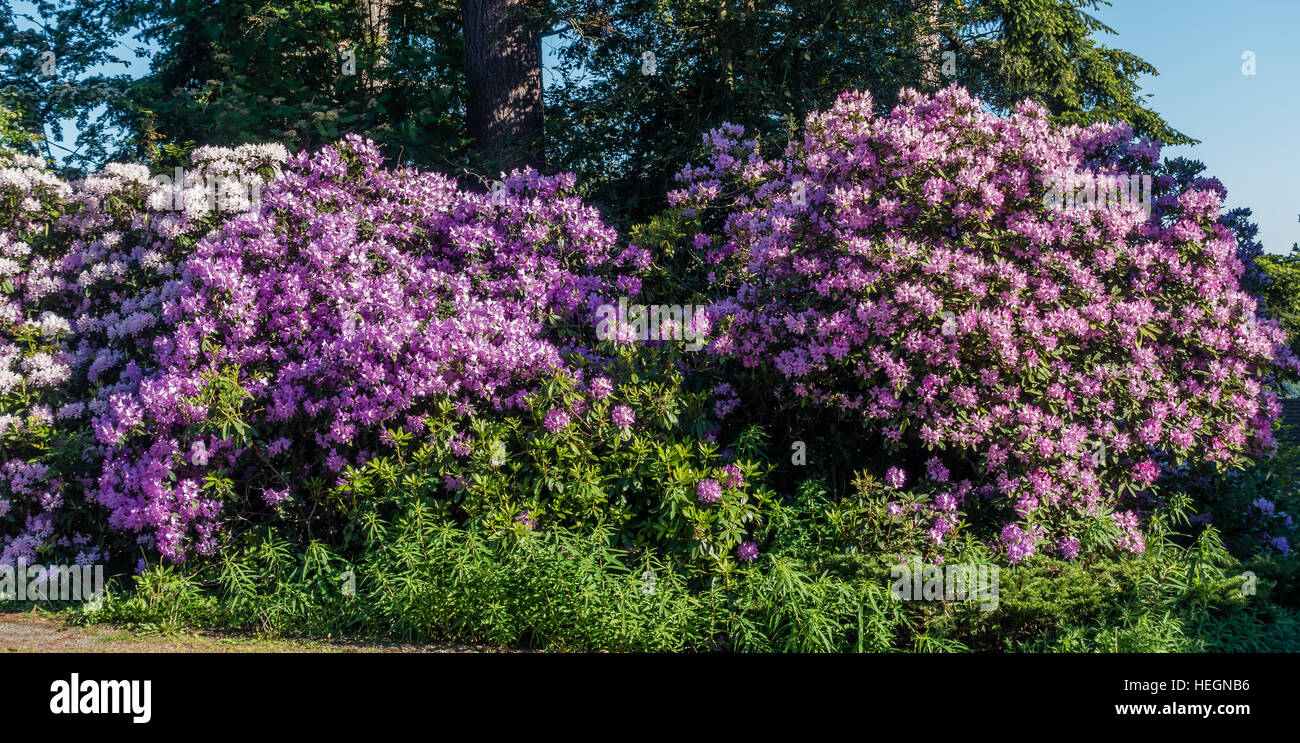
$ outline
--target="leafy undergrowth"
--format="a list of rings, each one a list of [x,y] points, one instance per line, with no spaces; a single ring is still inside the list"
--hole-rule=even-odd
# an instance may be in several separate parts
[[[154,566],[140,576],[115,578],[99,611],[65,610],[63,616],[73,623],[105,623],[163,633],[198,628],[253,632],[262,637],[335,638],[413,642],[459,642],[566,651],[758,651],[1239,652],[1300,650],[1296,586],[1300,560],[1276,557],[1240,562],[1223,549],[1211,529],[1185,547],[1165,540],[1141,555],[1088,563],[1039,558],[1001,572],[997,608],[983,612],[975,601],[899,601],[890,592],[889,567],[897,555],[819,554],[788,544],[728,578],[695,578],[675,571],[652,555],[610,548],[608,535],[535,532],[495,540],[446,522],[417,504],[389,522],[374,517],[365,524],[364,546],[351,560],[316,543],[300,551],[268,531],[207,565]]]

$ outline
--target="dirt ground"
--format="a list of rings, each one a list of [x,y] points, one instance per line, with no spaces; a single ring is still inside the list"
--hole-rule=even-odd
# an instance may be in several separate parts
[[[125,629],[103,626],[70,626],[54,618],[33,613],[0,613],[0,654],[10,652],[41,653],[74,652],[219,653],[382,652],[449,653],[481,653],[512,652],[508,649],[482,646],[447,644],[428,645],[321,641],[263,639],[217,632],[191,632],[160,634],[133,632]]]

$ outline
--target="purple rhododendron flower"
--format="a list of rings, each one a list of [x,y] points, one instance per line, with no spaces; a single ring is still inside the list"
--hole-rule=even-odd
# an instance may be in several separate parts
[[[928,478],[937,482],[947,482],[949,477],[949,471],[937,457],[931,457],[925,464]]]
[[[710,478],[703,480],[697,484],[697,501],[704,504],[711,504],[715,503],[721,498],[722,492],[721,485],[715,480]]]
[[[744,486],[745,482],[743,475],[739,467],[733,463],[726,465],[722,468],[723,475],[722,484],[729,488],[740,488]]]
[[[546,414],[543,425],[549,431],[553,433],[557,433],[567,427],[571,421],[569,414],[563,409],[556,408],[551,410]]]
[[[1071,537],[1062,537],[1057,542],[1057,547],[1061,554],[1066,559],[1071,560],[1078,556],[1080,549],[1080,544],[1078,540]]]
[[[453,436],[449,442],[449,447],[454,456],[463,457],[471,453],[472,449],[472,436],[459,432]]]
[[[901,469],[896,467],[892,467],[887,470],[885,478],[886,482],[895,489],[901,489],[904,485],[906,481],[906,473]]]
[[[1044,531],[1041,525],[1032,525],[1028,530],[1016,523],[1008,523],[1003,528],[1000,534],[1000,538],[1009,561],[1014,565],[1036,554],[1037,550],[1037,543],[1044,538]]]
[[[611,413],[611,419],[615,426],[626,431],[635,421],[635,415],[631,408],[625,405],[619,405],[614,407]]]
[[[742,541],[737,548],[737,558],[743,562],[751,562],[757,559],[760,553],[758,546],[754,541]]]
[[[1116,546],[1131,552],[1138,553],[1145,551],[1145,540],[1140,528],[1138,515],[1132,511],[1115,512],[1112,517],[1115,524],[1119,527],[1121,534]]]
[[[589,386],[591,393],[598,399],[604,399],[613,393],[613,384],[608,378],[602,376],[592,380]]]
[[[1134,477],[1140,484],[1150,484],[1156,481],[1160,475],[1160,468],[1157,463],[1149,459],[1147,459],[1133,466]]]

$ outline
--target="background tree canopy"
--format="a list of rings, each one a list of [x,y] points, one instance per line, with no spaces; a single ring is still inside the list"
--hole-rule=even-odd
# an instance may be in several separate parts
[[[89,171],[111,159],[128,155],[133,106],[125,96],[133,83],[126,74],[110,74],[127,64],[121,53],[145,56],[132,32],[143,20],[147,4],[133,0],[35,0],[21,10],[11,3],[0,8],[0,105],[14,112],[14,127],[35,136],[59,131],[65,121],[75,123],[77,132],[71,151],[48,139],[14,142],[30,153],[39,153],[48,159],[63,158],[63,171],[68,175]]]
[[[763,141],[767,151],[778,150],[810,111],[826,107],[841,90],[869,90],[881,108],[892,108],[902,87],[930,90],[958,81],[999,112],[1028,97],[1041,102],[1062,122],[1077,123],[1122,119],[1133,124],[1137,133],[1172,144],[1191,142],[1148,108],[1138,89],[1137,78],[1156,70],[1133,54],[1096,44],[1091,34],[1107,28],[1084,11],[1102,4],[1099,0],[1058,1],[933,2],[929,0],[810,0],[766,3],[707,0],[636,0],[608,5],[609,10],[576,17],[559,57],[556,82],[548,89],[548,154],[558,166],[573,169],[593,191],[593,198],[621,218],[642,218],[659,207],[655,197],[670,188],[673,173],[699,151],[701,134],[724,121],[740,124]],[[646,75],[641,62],[646,51],[654,53],[655,73]]]
[[[461,166],[465,148],[462,123],[464,101],[458,9],[449,3],[399,0],[376,6],[355,0],[285,3],[262,0],[209,3],[189,0],[167,3],[151,17],[145,36],[160,45],[149,75],[137,83],[133,100],[140,113],[134,131],[143,157],[158,142],[234,145],[247,142],[280,142],[291,148],[315,148],[350,131],[363,132],[385,146],[395,158],[445,169]]]
[[[827,106],[842,89],[868,89],[881,107],[891,107],[902,86],[930,90],[957,81],[1001,112],[1023,98],[1038,100],[1062,123],[1127,119],[1139,134],[1173,144],[1190,142],[1149,107],[1136,82],[1154,68],[1128,52],[1099,45],[1092,35],[1107,28],[1089,14],[1102,0],[800,0],[774,3],[749,0],[469,0],[396,0],[91,2],[87,0],[39,0],[28,13],[5,9],[0,41],[16,51],[0,59],[0,85],[23,130],[45,134],[70,118],[80,128],[75,154],[64,161],[70,171],[124,157],[165,167],[196,146],[268,141],[312,149],[352,130],[378,141],[389,158],[455,172],[468,166],[488,177],[504,166],[542,162],[547,172],[569,170],[615,223],[626,226],[660,211],[674,173],[700,151],[701,135],[725,120],[743,125],[771,151],[781,147],[808,112]],[[99,73],[127,37],[150,62],[149,74],[135,80]],[[507,19],[488,36],[466,33],[465,17]],[[553,69],[543,98],[535,93],[543,60]],[[57,76],[42,75],[43,51],[56,52]],[[554,41],[555,56],[545,61],[539,50],[543,38]],[[493,45],[504,33],[521,42]],[[483,122],[505,122],[495,134]]]

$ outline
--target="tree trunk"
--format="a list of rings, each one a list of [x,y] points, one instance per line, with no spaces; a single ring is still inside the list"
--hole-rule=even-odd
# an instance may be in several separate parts
[[[385,53],[388,41],[388,10],[391,0],[364,0],[365,14],[365,29],[367,44],[376,52],[376,59],[368,81],[372,90],[382,89],[387,84],[387,59]]]
[[[466,72],[468,87],[468,134],[474,141],[475,164],[477,168],[508,171],[517,167],[531,166],[539,169],[544,165],[543,112],[539,19],[528,11],[535,9],[538,0],[463,0]]]
[[[941,41],[938,28],[939,22],[940,4],[939,0],[920,0],[915,7],[915,11],[921,20],[920,35],[917,41],[919,56],[921,88],[927,92],[937,90],[941,85],[940,71],[941,67],[940,53]]]

